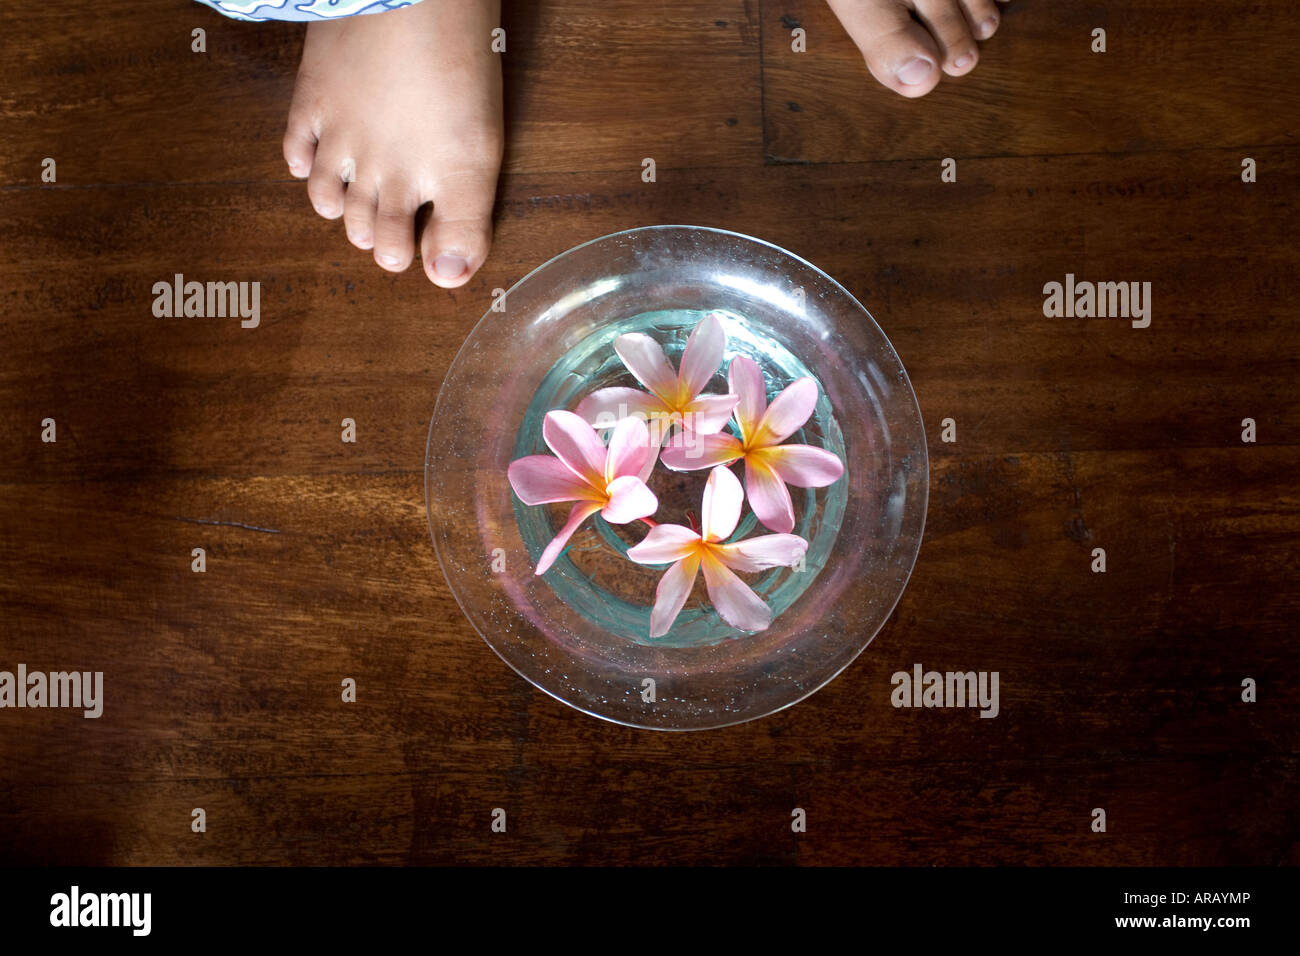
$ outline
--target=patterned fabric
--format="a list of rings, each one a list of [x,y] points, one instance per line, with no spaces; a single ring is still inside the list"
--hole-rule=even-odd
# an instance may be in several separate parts
[[[422,0],[197,0],[231,18],[248,21],[297,21],[306,22],[365,14],[380,13],[414,4]]]

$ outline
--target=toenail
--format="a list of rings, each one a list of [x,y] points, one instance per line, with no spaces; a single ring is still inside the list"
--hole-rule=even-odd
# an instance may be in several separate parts
[[[983,22],[980,27],[980,33],[981,37],[988,37],[997,29],[998,21],[996,17],[990,17]]]
[[[926,81],[930,76],[934,65],[926,58],[915,57],[895,73],[899,82],[905,85],[917,85]]]
[[[379,255],[377,258],[380,263],[387,266],[394,266],[398,265],[399,261],[397,257],[389,255]]]
[[[434,260],[434,271],[438,277],[449,279],[456,278],[463,274],[469,264],[463,256],[451,254],[441,254]]]
[[[973,61],[973,58],[969,55],[963,55],[954,62],[954,67],[958,69],[963,69],[970,65]]]

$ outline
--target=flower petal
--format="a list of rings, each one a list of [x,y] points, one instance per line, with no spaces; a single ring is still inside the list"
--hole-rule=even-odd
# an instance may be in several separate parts
[[[793,567],[807,553],[808,543],[804,538],[791,534],[769,534],[745,539],[731,544],[714,545],[711,550],[714,555],[731,569],[743,572],[755,572],[777,567]]]
[[[706,542],[720,541],[732,534],[739,520],[744,499],[744,494],[740,482],[729,468],[717,465],[711,472],[703,494],[701,513],[701,535]]]
[[[761,421],[755,443],[762,445],[769,445],[781,442],[803,426],[814,410],[818,396],[818,386],[813,378],[805,377],[796,380],[784,389],[771,403]]]
[[[634,417],[624,418],[616,427],[610,439],[605,459],[604,477],[607,484],[624,475],[639,475],[650,453],[649,440],[649,432],[645,423]]]
[[[739,397],[734,413],[743,435],[752,437],[757,431],[760,422],[767,409],[766,387],[759,365],[746,356],[736,356],[730,363],[728,375],[729,391]]]
[[[729,420],[738,401],[738,396],[731,394],[723,395],[698,395],[685,407],[684,425],[700,434],[715,434],[721,432]]]
[[[674,436],[667,447],[661,452],[660,459],[668,468],[679,471],[699,470],[733,462],[742,455],[743,450],[739,440],[727,432],[714,435],[701,435],[689,430],[683,430]]]
[[[606,484],[604,477],[606,454],[604,443],[589,424],[573,412],[561,410],[554,410],[546,414],[543,424],[543,437],[547,444],[559,459],[575,473],[596,488],[602,490]]]
[[[699,394],[707,385],[722,364],[726,341],[726,335],[721,323],[715,313],[710,312],[699,322],[689,337],[681,359],[678,380],[682,400],[688,400]]]
[[[706,585],[711,602],[724,620],[732,626],[745,631],[758,631],[766,629],[771,622],[771,611],[761,598],[717,558],[712,552],[707,551],[702,561]]]
[[[600,498],[599,492],[575,474],[557,458],[550,455],[533,455],[518,459],[509,465],[507,475],[515,494],[528,506],[553,502],[582,500],[596,500]]]
[[[782,480],[788,484],[806,488],[819,488],[832,484],[842,476],[844,468],[838,456],[824,449],[808,445],[789,444],[766,447],[753,453]]]
[[[602,516],[608,521],[615,524],[624,524],[637,519],[651,515],[657,510],[658,500],[654,494],[639,477],[629,475],[616,478],[608,487],[609,500],[602,511]]]
[[[648,431],[649,443],[646,458],[637,476],[644,482],[648,482],[649,478],[658,462],[660,455],[659,443],[656,436]]]
[[[701,539],[697,533],[686,527],[674,524],[660,524],[651,529],[642,541],[628,550],[627,557],[635,562],[642,564],[664,564],[680,560],[696,552]]]
[[[644,421],[654,413],[667,411],[664,402],[654,395],[639,389],[624,387],[611,387],[598,390],[585,397],[578,405],[575,412],[598,430],[604,430],[615,426],[619,421],[630,416],[641,417]]]
[[[627,333],[618,337],[615,343],[615,350],[629,371],[648,389],[667,403],[675,403],[678,376],[673,370],[661,346],[653,338],[641,333]]]
[[[656,589],[656,600],[651,612],[650,627],[650,638],[659,637],[667,633],[691,593],[700,563],[700,557],[694,553],[675,563],[665,572]]]
[[[748,456],[746,460],[745,490],[750,506],[761,523],[774,532],[787,533],[794,529],[794,514],[790,495],[783,481],[757,456]]]
[[[534,574],[541,575],[551,568],[570,538],[580,525],[585,520],[601,508],[601,504],[597,502],[578,502],[571,511],[566,523],[544,550]]]

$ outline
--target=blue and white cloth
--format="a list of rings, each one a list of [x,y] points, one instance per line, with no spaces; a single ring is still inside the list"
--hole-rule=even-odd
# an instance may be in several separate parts
[[[412,5],[421,0],[197,0],[202,3],[234,19],[249,21],[290,21],[307,22],[366,14],[381,13]]]

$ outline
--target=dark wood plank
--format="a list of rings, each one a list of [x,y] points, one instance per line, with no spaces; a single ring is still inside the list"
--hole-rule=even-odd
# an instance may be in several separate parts
[[[1287,638],[1300,601],[1292,555],[1300,514],[1287,500],[1300,455],[1293,447],[936,460],[931,529],[916,572],[893,620],[851,670],[805,704],[764,721],[686,738],[632,731],[581,718],[511,674],[465,624],[442,583],[424,528],[419,475],[26,485],[5,496],[0,523],[26,532],[6,543],[0,599],[11,611],[5,651],[36,669],[71,661],[106,674],[105,716],[91,722],[64,711],[29,712],[26,733],[6,740],[6,765],[25,769],[5,782],[12,813],[52,820],[70,809],[58,801],[90,799],[96,813],[133,815],[119,801],[163,801],[134,826],[145,846],[117,861],[184,861],[195,849],[183,839],[191,802],[208,810],[214,834],[195,859],[234,862],[634,861],[648,852],[680,860],[791,861],[797,849],[782,821],[794,806],[816,807],[831,826],[807,862],[1005,863],[1021,851],[970,840],[940,852],[951,830],[1012,825],[991,811],[1040,814],[1025,824],[1031,862],[1245,862],[1289,820],[1300,701],[1288,676],[1296,660]],[[1000,716],[982,721],[971,711],[901,711],[890,704],[891,674],[917,664],[936,669],[1000,671]],[[1123,839],[1088,841],[1087,812],[1114,799],[1126,818]],[[1241,813],[1253,826],[1203,833],[1205,802],[1231,797],[1224,813]],[[503,804],[518,820],[520,840],[492,842],[486,815]],[[918,837],[891,858],[869,835],[874,826]],[[1198,797],[1172,806],[1157,797],[1173,773]],[[360,846],[332,842],[339,818],[351,819]],[[1108,548],[1108,573],[1089,572],[1091,546]],[[1240,702],[1241,677],[1259,681],[1260,703]],[[208,572],[188,570],[193,546],[208,548]],[[343,676],[358,680],[358,703],[339,702]],[[14,826],[10,854],[37,853]],[[574,805],[565,794],[600,792],[607,797]],[[1265,775],[1271,790],[1233,784]],[[1157,832],[1192,834],[1193,842],[1157,839]],[[1235,766],[1222,764],[1227,739]]]
[[[485,808],[511,803],[512,782],[497,770],[261,780],[68,786],[40,793],[25,791],[1,813],[6,860],[32,864],[56,863],[310,865],[333,861],[360,864],[486,864],[655,865],[677,860],[703,864],[910,865],[1201,865],[1208,858],[1225,864],[1296,863],[1293,846],[1278,845],[1270,821],[1286,815],[1297,767],[1294,757],[1253,761],[1231,758],[1215,761],[1174,760],[1110,765],[1100,759],[1042,765],[954,761],[937,774],[922,765],[863,764],[846,768],[804,767],[776,775],[755,769],[659,767],[620,773],[621,786],[610,788],[611,772],[573,766],[540,782],[531,792],[547,813],[507,812],[508,833],[490,833]],[[209,812],[209,832],[191,834],[187,808],[201,805]],[[1091,810],[1099,804],[1108,809],[1108,833],[1090,832]],[[808,833],[792,834],[789,823],[794,805],[807,811]],[[34,821],[45,824],[43,832],[13,826]]]
[[[825,162],[1014,155],[1054,155],[1084,152],[1125,153],[1163,149],[1248,148],[1294,144],[1300,111],[1291,52],[1300,42],[1300,25],[1288,0],[1258,0],[1242,4],[1188,4],[1179,0],[1134,0],[1121,4],[1014,2],[1005,7],[998,34],[982,45],[979,65],[963,78],[946,78],[922,100],[907,100],[879,86],[864,66],[863,59],[826,4],[817,0],[761,0],[764,62],[765,152],[776,161]],[[797,25],[806,31],[806,53],[792,52],[791,30]],[[1107,53],[1092,53],[1092,30],[1106,30]]]
[[[1119,9],[1016,3],[975,76],[914,105],[877,93],[820,5],[569,2],[508,9],[511,154],[500,192],[497,244],[481,275],[452,295],[414,273],[387,276],[308,209],[302,184],[283,181],[278,145],[299,28],[234,24],[186,4],[160,4],[152,19],[111,0],[97,18],[5,9],[0,114],[0,231],[0,367],[0,666],[105,671],[105,714],[95,721],[64,711],[0,711],[0,863],[242,863],[1293,864],[1297,859],[1298,656],[1297,358],[1296,159],[1277,71],[1292,56],[1296,29],[1273,1],[1208,11],[1151,0]],[[493,293],[574,244],[617,229],[672,220],[737,229],[778,243],[824,267],[869,307],[907,364],[928,426],[932,472],[927,538],[896,613],[857,663],[813,698],[760,722],[703,734],[661,736],[582,717],[518,679],[471,629],[445,585],[427,534],[422,469],[426,430],[441,378]],[[919,663],[927,669],[999,671],[1000,714],[893,708],[891,675]],[[1044,316],[1042,287],[1065,277],[1153,283],[1152,325]],[[262,321],[154,318],[152,286],[179,271],[191,279],[262,282]],[[1104,14],[1113,53],[1060,69],[1068,33]],[[811,51],[796,69],[775,56],[784,12],[811,27]],[[55,188],[34,186],[40,156],[67,154]],[[767,153],[801,163],[761,164],[759,67],[766,85]],[[1260,66],[1256,76],[1209,44],[1215,29]],[[209,60],[197,68],[184,38],[209,23]],[[938,157],[959,153],[958,183],[940,183]],[[1257,184],[1238,178],[1244,148],[1260,163]],[[658,183],[640,182],[639,159],[659,159]],[[358,444],[339,442],[342,417],[358,420]],[[1095,806],[1109,811],[1107,835],[1087,829]],[[794,806],[809,811],[808,834],[789,831]],[[208,811],[208,833],[189,832],[191,808]],[[42,418],[58,420],[58,443],[40,442]],[[207,548],[208,571],[189,571],[192,547]],[[508,834],[489,832],[496,806],[509,812]],[[1240,701],[1242,678],[1259,681],[1258,703]],[[1257,419],[1258,443],[1240,442],[1243,417]],[[342,678],[358,680],[357,703],[340,702]],[[1107,573],[1089,570],[1094,547],[1107,549]],[[942,418],[957,420],[957,442],[940,441]]]
[[[13,192],[0,215],[0,228],[26,239],[0,253],[6,320],[1,333],[12,371],[0,381],[0,398],[13,413],[0,420],[0,438],[12,452],[0,465],[3,481],[49,481],[164,473],[268,475],[419,468],[438,384],[464,337],[491,303],[491,295],[571,244],[655,218],[727,226],[759,235],[813,260],[860,297],[889,335],[911,375],[933,438],[943,417],[956,417],[961,453],[1239,445],[1242,418],[1256,418],[1261,444],[1292,443],[1300,432],[1300,407],[1295,400],[1298,282],[1289,237],[1296,212],[1294,152],[1275,149],[1258,154],[1268,180],[1243,185],[1228,151],[1130,156],[1120,168],[1100,156],[967,161],[958,184],[940,185],[935,163],[894,164],[868,176],[856,167],[698,170],[650,185],[625,185],[622,175],[507,178],[494,251],[481,275],[452,295],[434,291],[416,270],[392,278],[343,241],[340,226],[312,216],[299,183]],[[152,316],[153,284],[180,272],[190,278],[262,282],[261,326],[243,330],[235,319],[165,319]],[[1082,279],[1152,281],[1152,325],[1139,330],[1123,319],[1045,318],[1042,286],[1069,273]],[[48,416],[64,430],[57,446],[33,441]],[[358,443],[340,443],[342,418],[358,421]],[[34,379],[17,371],[44,365],[50,373]]]
[[[43,158],[56,159],[59,185],[154,183],[255,182],[289,179],[280,147],[302,43],[303,25],[236,22],[189,0],[76,0],[58,7],[0,8],[0,30],[7,39],[0,60],[6,94],[0,105],[0,186],[39,184]],[[762,160],[757,12],[740,0],[702,5],[688,0],[648,5],[627,0],[582,0],[556,5],[506,0],[501,18],[508,37],[504,62],[509,138],[505,168],[513,170],[623,170],[629,183],[640,184],[641,162],[648,155],[663,170],[695,165],[744,165]],[[205,29],[207,53],[191,52],[191,31]]]

